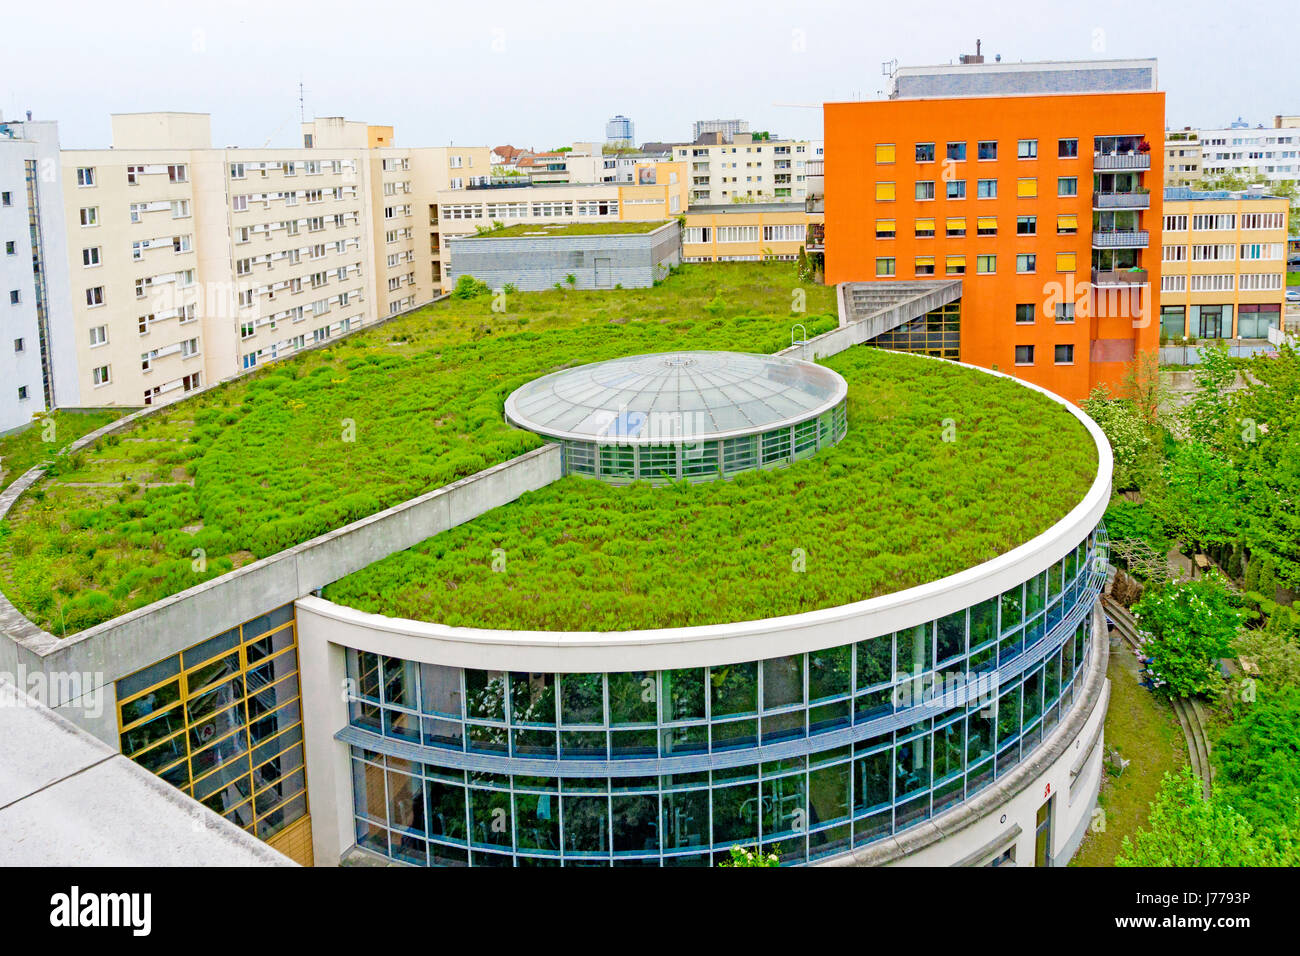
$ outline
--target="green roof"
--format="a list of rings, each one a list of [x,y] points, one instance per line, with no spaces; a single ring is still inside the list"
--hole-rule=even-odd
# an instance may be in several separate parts
[[[325,598],[366,611],[457,626],[547,630],[618,630],[711,624],[758,619],[836,606],[921,584],[963,570],[1022,544],[1051,526],[1079,502],[1096,476],[1097,448],[1084,427],[1066,408],[1021,384],[949,363],[857,346],[824,362],[849,382],[848,435],[839,445],[783,470],[741,473],[733,480],[694,485],[616,487],[577,476],[560,481],[359,571],[324,589]]]
[[[453,238],[488,238],[492,239],[509,238],[543,238],[561,236],[643,234],[665,226],[668,221],[661,220],[648,222],[608,222],[555,225],[526,224],[507,226],[480,233]]]
[[[521,384],[561,368],[624,355],[692,348],[771,352],[789,344],[791,323],[804,322],[810,335],[835,327],[834,288],[806,286],[808,315],[790,314],[795,267],[788,263],[731,263],[684,266],[652,289],[511,293],[500,313],[491,294],[442,301],[164,408],[73,456],[61,458],[37,486],[22,496],[0,526],[0,588],[22,613],[55,635],[71,634],[541,446],[542,439],[504,423],[503,399]]]

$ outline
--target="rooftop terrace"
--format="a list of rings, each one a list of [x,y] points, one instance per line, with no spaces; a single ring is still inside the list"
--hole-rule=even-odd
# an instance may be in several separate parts
[[[645,222],[600,222],[557,225],[531,224],[520,224],[495,229],[481,233],[453,237],[457,239],[540,238],[567,236],[641,234],[648,233],[668,224],[665,220],[656,220]]]

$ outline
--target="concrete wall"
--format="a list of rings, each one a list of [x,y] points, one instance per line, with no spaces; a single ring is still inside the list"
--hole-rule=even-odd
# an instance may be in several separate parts
[[[647,288],[680,262],[680,227],[675,221],[647,234],[563,235],[544,237],[487,238],[466,236],[448,238],[452,253],[448,276],[449,287],[462,275],[470,275],[496,289],[511,283],[521,291],[545,291],[558,283],[567,288],[569,274],[576,277],[575,289],[613,288],[617,285],[627,288]]]

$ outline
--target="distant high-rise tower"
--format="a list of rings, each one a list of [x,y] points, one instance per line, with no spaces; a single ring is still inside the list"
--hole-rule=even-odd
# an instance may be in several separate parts
[[[748,121],[740,119],[714,119],[697,121],[693,125],[693,140],[698,141],[703,133],[721,132],[723,142],[731,142],[735,134],[750,132]]]
[[[631,119],[620,114],[613,117],[606,122],[606,142],[612,144],[622,144],[631,145],[634,140],[634,125]]]

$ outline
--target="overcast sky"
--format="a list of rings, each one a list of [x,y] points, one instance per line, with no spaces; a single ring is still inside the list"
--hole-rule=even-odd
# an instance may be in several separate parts
[[[0,38],[0,111],[14,119],[30,108],[36,118],[59,120],[64,147],[109,146],[111,112],[170,110],[212,113],[214,145],[298,145],[298,83],[303,81],[307,117],[334,115],[395,127],[398,145],[511,145],[547,148],[578,140],[603,139],[605,119],[618,112],[633,118],[637,141],[688,139],[694,119],[732,116],[787,136],[820,137],[823,101],[878,97],[885,87],[881,62],[921,65],[950,62],[982,38],[984,54],[1005,60],[1157,57],[1170,127],[1223,125],[1237,117],[1267,125],[1275,113],[1300,114],[1300,59],[1297,55],[1295,0],[1225,4],[1222,0],[1089,0],[1088,4],[1036,0],[837,2],[830,0],[686,0],[659,2],[549,0],[403,4],[388,0],[295,2],[81,3],[42,0],[7,6]]]

